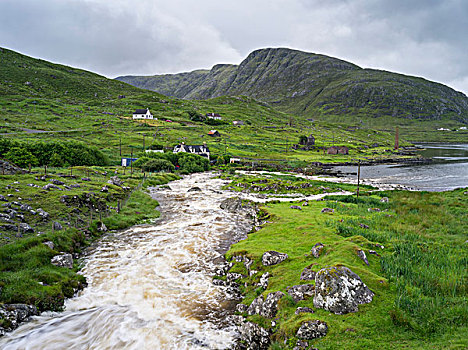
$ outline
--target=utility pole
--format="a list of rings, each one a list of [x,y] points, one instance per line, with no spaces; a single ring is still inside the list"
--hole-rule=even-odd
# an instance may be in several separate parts
[[[358,161],[358,173],[357,177],[358,175],[357,184],[357,190],[356,195],[357,193],[357,198],[359,198],[359,194],[360,178],[360,161]]]
[[[146,148],[145,147],[145,136],[143,133],[143,150],[144,152]]]
[[[395,144],[394,149],[397,150],[398,150],[399,146],[399,128],[400,127],[396,126],[395,133]]]
[[[121,137],[120,135],[119,142],[119,152],[121,158],[122,155],[122,146]]]
[[[133,173],[133,150],[132,148],[131,155],[130,163],[131,167],[131,176]]]

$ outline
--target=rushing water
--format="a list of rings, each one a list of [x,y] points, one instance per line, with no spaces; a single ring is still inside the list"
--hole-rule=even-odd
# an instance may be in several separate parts
[[[433,159],[433,162],[426,164],[395,164],[391,165],[387,164],[361,167],[361,177],[364,183],[382,186],[382,185],[400,185],[401,187],[415,190],[438,191],[452,190],[461,187],[468,187],[468,144],[423,144],[419,146],[426,148],[420,152],[424,157]],[[334,170],[341,172],[346,176],[350,174],[356,173],[358,167],[343,166],[339,167],[334,167]]]
[[[211,178],[207,173],[193,175],[170,184],[171,189],[159,190],[155,194],[161,205],[163,216],[155,225],[143,225],[110,235],[100,241],[88,254],[82,271],[90,285],[76,297],[67,301],[65,313],[41,315],[0,340],[0,349],[84,349],[223,349],[229,347],[233,338],[232,329],[221,323],[232,301],[225,288],[212,285],[211,279],[219,257],[227,247],[226,242],[233,242],[249,230],[249,221],[246,217],[220,210],[220,202],[231,195],[219,189],[224,181]],[[194,186],[200,187],[201,191],[187,191]]]

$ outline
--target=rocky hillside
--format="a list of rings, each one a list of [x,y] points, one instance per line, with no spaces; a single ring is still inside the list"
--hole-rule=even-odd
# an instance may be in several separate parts
[[[468,124],[468,97],[444,85],[421,78],[372,69],[364,69],[351,63],[332,57],[283,48],[268,48],[254,51],[239,65],[216,65],[210,70],[198,70],[187,73],[143,77],[139,76],[122,76],[117,79],[139,87],[156,91],[165,95],[188,99],[205,99],[225,95],[246,95],[271,104],[281,110],[311,117],[343,116],[342,120],[353,116],[359,118],[388,116],[408,119],[431,120],[449,120]]]

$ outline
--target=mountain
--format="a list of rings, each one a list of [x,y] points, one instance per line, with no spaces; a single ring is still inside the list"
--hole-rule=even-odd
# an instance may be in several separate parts
[[[468,124],[468,99],[464,94],[439,83],[432,82],[422,78],[373,69],[364,69],[354,64],[336,58],[284,48],[268,48],[254,51],[239,65],[216,65],[210,70],[198,70],[186,73],[150,76],[121,76],[116,79],[138,87],[153,90],[162,94],[187,99],[204,99],[227,95],[246,95],[267,103],[283,111],[300,115],[322,118],[337,116],[340,121],[363,118],[391,117],[400,119],[437,121],[442,120]]]

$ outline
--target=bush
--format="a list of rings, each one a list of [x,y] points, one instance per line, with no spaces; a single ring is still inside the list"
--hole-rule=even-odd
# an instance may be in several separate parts
[[[205,171],[209,170],[209,160],[206,158],[201,156],[188,153],[178,153],[179,161],[178,159],[178,164],[180,168],[181,173],[186,173],[186,174]]]
[[[168,172],[172,172],[175,170],[175,166],[170,162],[166,160],[162,159],[150,159],[142,165],[142,170],[144,171],[157,172],[163,171]]]
[[[40,165],[39,164],[38,159],[30,152],[27,149],[18,147],[12,147],[4,156],[5,158],[11,162],[23,168],[25,168],[29,166],[29,165],[34,166]]]

